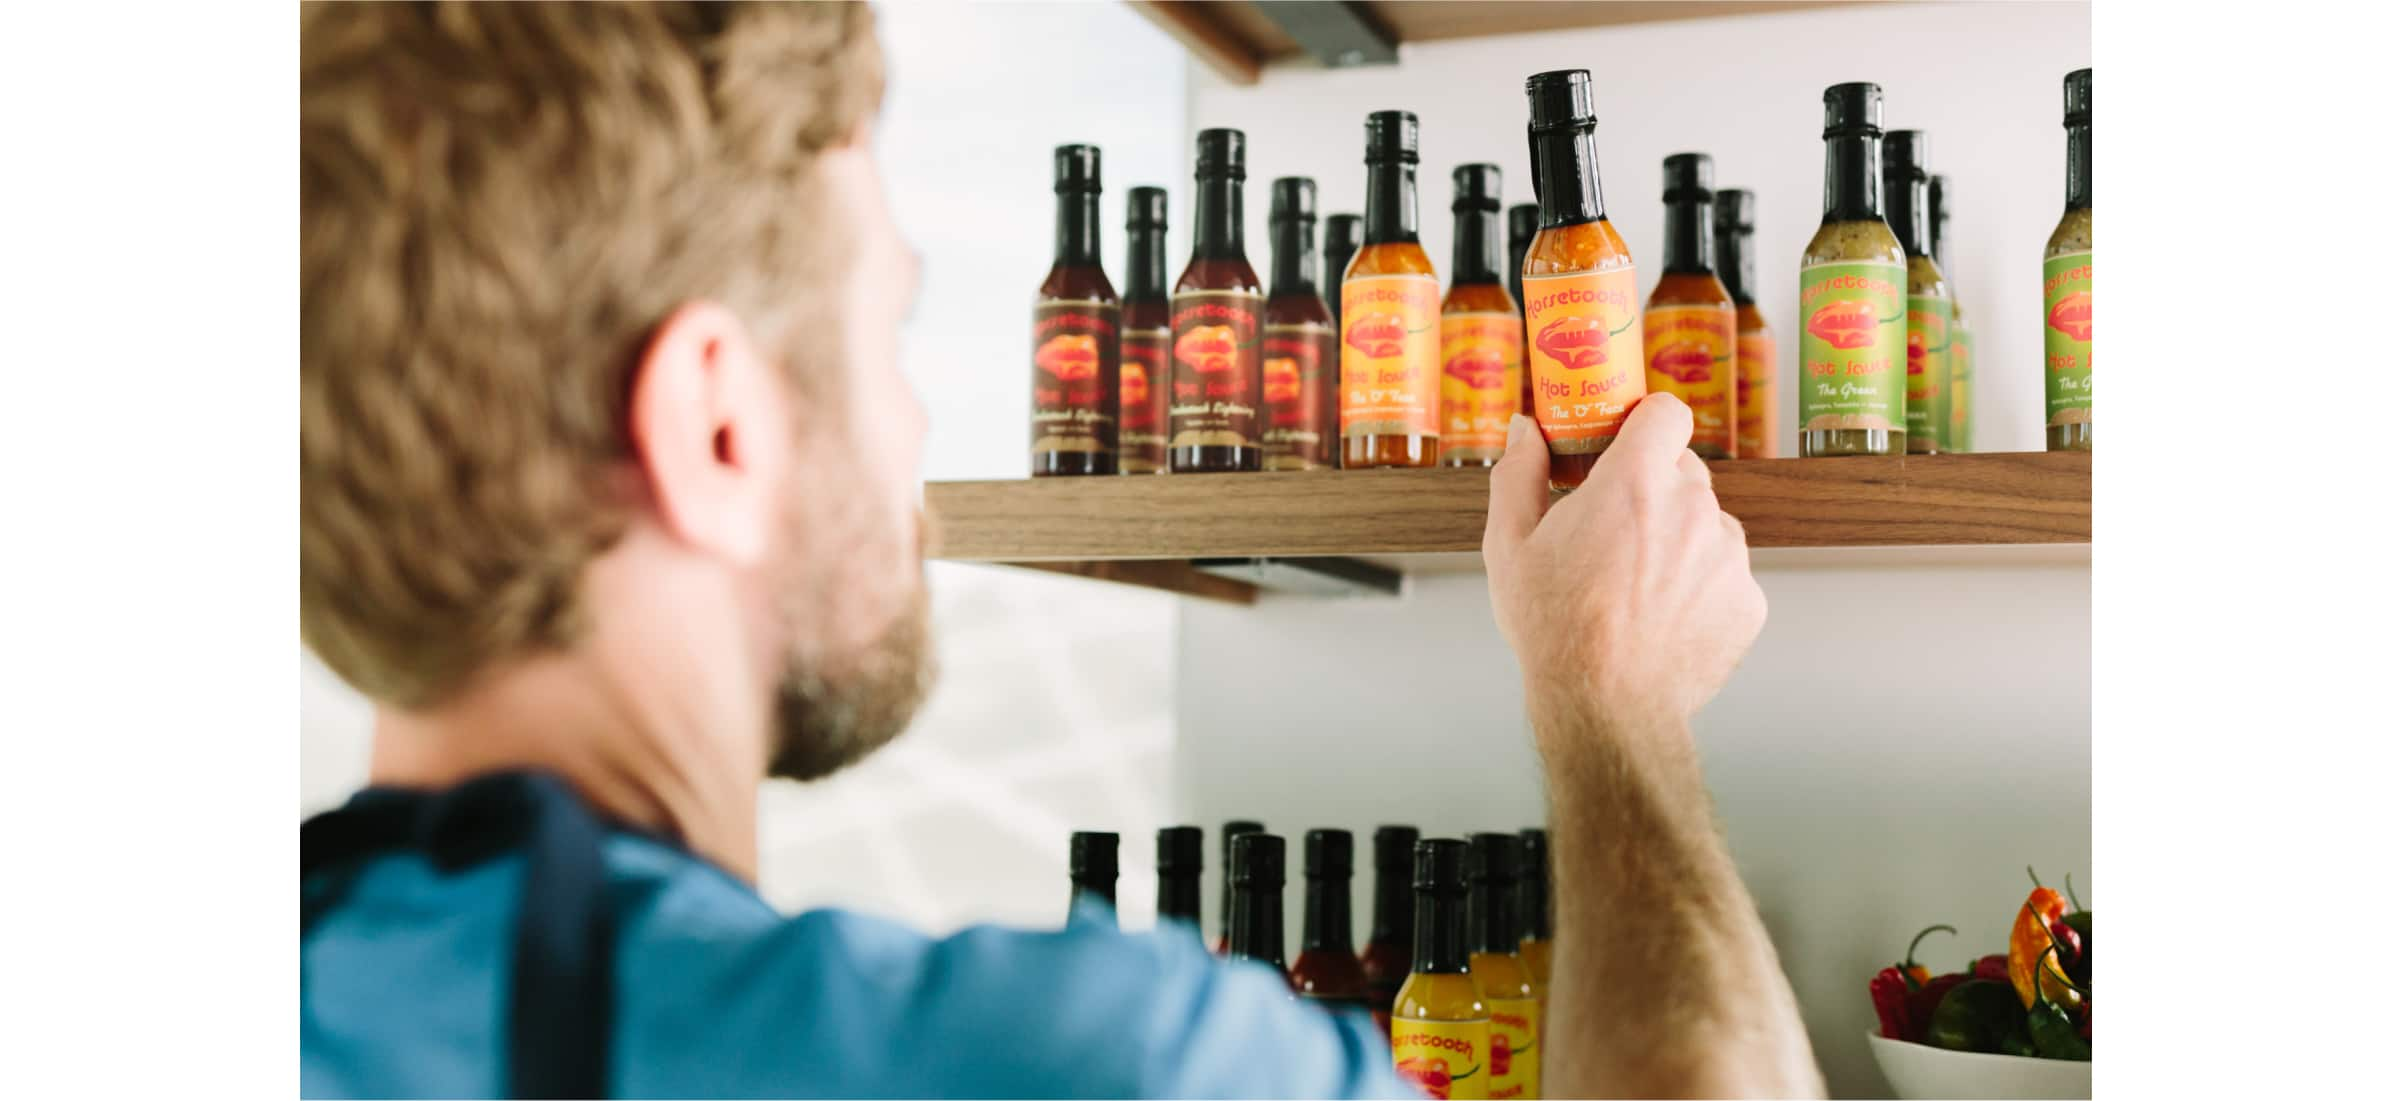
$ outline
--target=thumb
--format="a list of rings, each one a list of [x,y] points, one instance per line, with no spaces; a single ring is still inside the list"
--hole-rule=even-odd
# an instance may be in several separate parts
[[[1531,418],[1515,414],[1511,422],[1504,454],[1491,472],[1487,524],[1482,543],[1482,553],[1491,563],[1501,560],[1507,561],[1511,552],[1531,534],[1547,509],[1550,459],[1544,439]]]

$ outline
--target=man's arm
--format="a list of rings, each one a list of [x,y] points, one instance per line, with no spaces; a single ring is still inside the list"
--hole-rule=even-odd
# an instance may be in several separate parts
[[[1506,456],[1494,471],[1485,553],[1498,623],[1522,663],[1530,719],[1548,772],[1555,941],[1547,1026],[1546,1093],[1562,1097],[1822,1096],[1823,1088],[1795,1004],[1767,935],[1716,831],[1687,724],[1693,712],[1714,695],[1756,635],[1766,613],[1739,524],[1719,510],[1706,469],[1687,449],[1692,415],[1676,398],[1657,394],[1642,400],[1584,485],[1547,511],[1548,458],[1531,422],[1516,418]]]

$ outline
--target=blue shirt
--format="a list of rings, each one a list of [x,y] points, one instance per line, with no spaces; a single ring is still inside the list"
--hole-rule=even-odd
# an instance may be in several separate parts
[[[609,1088],[618,1096],[1415,1097],[1366,1014],[1333,1014],[1290,998],[1285,982],[1264,966],[1213,959],[1190,929],[1126,935],[1104,922],[1076,922],[1055,933],[977,927],[937,940],[873,917],[832,910],[781,917],[748,886],[689,854],[637,835],[613,832],[602,848],[618,930]],[[514,854],[445,872],[419,853],[404,850],[371,857],[301,941],[302,1092],[308,1096],[499,1096],[506,1091],[507,982],[524,859]]]

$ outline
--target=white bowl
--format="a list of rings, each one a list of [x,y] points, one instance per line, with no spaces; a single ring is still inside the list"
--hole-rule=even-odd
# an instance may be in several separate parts
[[[1866,1033],[1875,1059],[1896,1097],[1909,1101],[1940,1101],[1954,1099],[2090,1099],[2092,1087],[2091,1062],[1954,1051],[1923,1044],[1889,1039],[1872,1030]]]

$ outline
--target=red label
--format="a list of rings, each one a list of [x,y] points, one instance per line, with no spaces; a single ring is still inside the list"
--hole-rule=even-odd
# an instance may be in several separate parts
[[[1175,295],[1172,302],[1171,387],[1168,412],[1171,447],[1208,446],[1253,447],[1258,443],[1257,413],[1261,396],[1261,297],[1254,293],[1203,291]]]
[[[1118,308],[1115,304],[1086,300],[1038,303],[1033,310],[1031,453],[1082,452],[1112,453],[1115,449],[1119,406],[1118,383]]]
[[[1268,469],[1305,469],[1336,466],[1335,380],[1324,376],[1328,365],[1334,363],[1334,331],[1320,324],[1266,326],[1263,342],[1262,367],[1264,465]]]
[[[1171,336],[1167,330],[1132,330],[1123,332],[1120,343],[1120,444],[1125,461],[1134,455],[1156,465],[1164,461],[1167,442],[1164,434],[1169,386],[1166,358]]]

